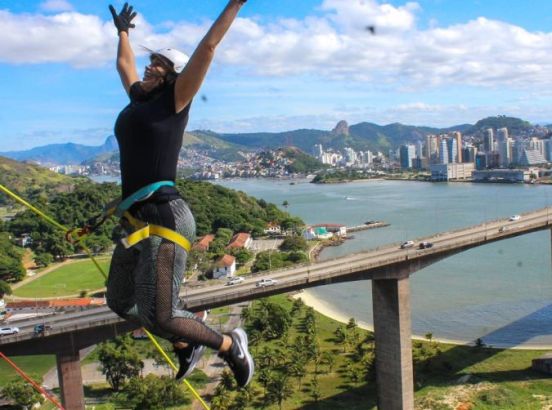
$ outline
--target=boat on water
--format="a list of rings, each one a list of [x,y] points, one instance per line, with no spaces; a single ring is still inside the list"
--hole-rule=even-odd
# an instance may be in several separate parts
[[[345,199],[348,200],[354,200],[354,198],[349,196],[346,196]]]

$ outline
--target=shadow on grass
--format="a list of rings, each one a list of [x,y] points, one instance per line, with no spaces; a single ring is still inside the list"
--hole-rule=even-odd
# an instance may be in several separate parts
[[[331,410],[338,409],[357,410],[376,409],[376,392],[375,383],[370,384],[366,384],[354,387],[346,386],[347,390],[343,392],[327,398],[319,400],[318,402],[312,402],[298,407],[298,409],[309,410]]]
[[[469,375],[477,381],[502,382],[528,381],[549,378],[531,369],[531,359],[540,356],[541,352],[528,352],[524,354],[520,351],[502,360],[497,360],[495,365],[492,360],[498,355],[508,354],[511,349],[459,345],[451,348],[441,353],[415,365],[415,374],[416,388],[428,386],[443,386],[457,384],[462,376]],[[514,345],[520,345],[538,336],[551,334],[550,319],[552,315],[552,303],[532,313],[486,335],[481,337],[481,342],[491,344],[503,340],[511,340]]]

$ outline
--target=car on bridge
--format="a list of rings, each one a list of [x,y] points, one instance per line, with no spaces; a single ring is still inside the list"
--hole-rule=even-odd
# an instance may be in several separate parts
[[[243,282],[244,280],[244,278],[240,276],[235,276],[226,282],[226,285],[229,286],[238,284]]]
[[[520,215],[514,215],[510,217],[509,220],[510,221],[518,221],[522,218],[521,217]]]
[[[400,247],[401,249],[405,249],[410,248],[414,246],[414,242],[410,240],[402,243]]]
[[[3,335],[11,335],[19,333],[19,331],[20,331],[18,327],[3,327],[1,328],[0,329],[0,336]]]
[[[256,282],[256,287],[264,287],[276,285],[278,281],[274,279],[269,278],[265,278]]]
[[[433,247],[435,245],[432,242],[424,241],[419,243],[419,249],[428,249]]]

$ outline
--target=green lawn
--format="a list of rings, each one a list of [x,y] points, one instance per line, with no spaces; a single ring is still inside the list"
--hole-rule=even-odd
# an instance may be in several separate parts
[[[9,357],[16,365],[36,381],[41,382],[43,376],[48,370],[56,365],[55,356],[53,355],[34,355],[32,356],[19,356]],[[21,377],[16,371],[3,360],[0,359],[0,386],[5,386],[8,382]]]
[[[14,296],[34,298],[47,297],[56,297],[79,294],[83,290],[91,291],[104,287],[105,280],[91,260],[87,260],[79,261],[60,267],[41,277],[22,286],[14,291]],[[106,257],[98,260],[101,267],[107,275],[110,260]]]

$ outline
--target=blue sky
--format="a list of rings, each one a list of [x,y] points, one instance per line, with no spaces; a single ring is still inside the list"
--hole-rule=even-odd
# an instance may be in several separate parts
[[[300,128],[330,129],[342,118],[351,124],[366,121],[382,124],[397,122],[420,125],[447,126],[475,121],[489,115],[504,114],[518,116],[533,122],[552,122],[552,5],[551,1],[447,0],[392,1],[362,0],[249,0],[219,49],[215,61],[199,94],[206,96],[206,102],[199,98],[193,103],[188,129],[209,129],[219,132],[281,131]],[[18,150],[46,144],[71,141],[91,145],[100,145],[111,132],[117,115],[127,101],[113,65],[117,39],[106,3],[90,0],[0,1],[0,25],[4,31],[0,49],[0,76],[3,80],[0,98],[0,151]],[[227,2],[222,0],[139,0],[131,3],[139,13],[131,39],[138,56],[139,73],[143,71],[145,56],[137,46],[141,44],[154,48],[173,46],[190,53]],[[364,30],[367,25],[376,25],[376,36]],[[124,2],[116,0],[112,3],[119,9]]]

